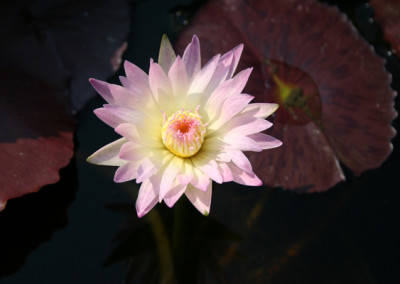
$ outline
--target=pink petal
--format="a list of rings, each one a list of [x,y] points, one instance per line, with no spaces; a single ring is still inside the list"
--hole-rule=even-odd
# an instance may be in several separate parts
[[[248,137],[252,139],[263,149],[269,149],[278,147],[282,145],[282,142],[279,140],[273,137],[263,133],[255,133],[248,136]]]
[[[206,191],[202,191],[190,185],[186,189],[185,193],[187,197],[200,213],[207,216],[209,214],[210,210],[211,203],[212,189],[212,183],[210,183],[209,186]]]
[[[145,94],[149,94],[150,90],[149,81],[148,75],[141,69],[134,64],[128,61],[124,61],[124,69],[131,86],[135,89],[137,89],[139,93]]]
[[[225,81],[228,79],[232,79],[227,77],[228,74],[230,69],[233,58],[233,52],[229,52],[220,57],[217,66],[211,79],[207,87],[204,91],[205,101],[206,102],[208,98],[215,89]]]
[[[136,111],[133,111],[132,108],[128,108],[123,106],[109,105],[105,105],[104,108],[111,113],[120,119],[121,121],[129,123],[141,123],[142,118],[142,114]]]
[[[225,163],[218,163],[219,171],[221,173],[224,182],[228,182],[233,181],[233,177],[232,172],[229,166]]]
[[[208,113],[211,119],[217,116],[219,112],[222,105],[226,98],[232,95],[237,95],[241,93],[247,81],[252,70],[252,68],[249,68],[242,71],[233,78],[225,82],[216,88],[215,90],[211,95],[208,100],[205,104],[205,109]]]
[[[194,173],[193,172],[193,166],[190,161],[191,160],[185,159],[183,161],[182,171],[181,173],[177,175],[177,178],[180,183],[184,185],[186,185],[192,181],[195,177]]]
[[[242,170],[232,163],[228,163],[228,165],[231,170],[233,178],[233,181],[237,183],[249,186],[260,186],[262,185],[262,181],[252,172],[246,172]]]
[[[221,56],[218,62],[218,64],[210,81],[207,87],[204,91],[205,99],[208,99],[209,95],[213,92],[215,88],[225,81],[231,79],[234,72],[238,63],[243,47],[241,44],[230,51]]]
[[[231,89],[231,85],[233,84],[232,80],[228,80],[230,81],[226,81],[221,84],[214,90],[206,101],[201,104],[205,106],[204,107],[203,110],[207,113],[208,119],[209,121],[213,121],[217,116],[218,115],[226,95],[228,94]],[[203,100],[205,99],[204,97]]]
[[[266,118],[272,114],[278,109],[279,105],[274,103],[253,103],[246,106],[242,113],[246,113],[256,111],[251,115],[258,118]]]
[[[156,62],[151,62],[150,64],[149,77],[149,81],[151,90],[155,99],[159,104],[162,108],[167,106],[169,104],[174,103],[173,98],[172,88],[170,80],[166,74],[160,66]]]
[[[196,168],[200,169],[204,174],[218,183],[222,183],[222,177],[218,171],[218,166],[216,162],[211,155],[206,154],[204,151],[203,151],[190,158]]]
[[[119,152],[123,144],[124,144],[128,141],[124,138],[115,141],[105,146],[98,150],[87,159],[88,162],[95,164],[101,165],[116,166],[120,166],[126,163],[126,161],[121,160],[119,157]]]
[[[253,140],[245,136],[234,134],[232,135],[228,135],[224,136],[223,141],[226,145],[225,144],[224,149],[229,150],[237,150],[246,151],[261,152],[262,148]]]
[[[131,161],[139,161],[151,155],[151,150],[148,148],[142,147],[138,147],[138,145],[131,142],[126,142],[128,143],[123,144],[120,150],[119,157],[124,160]]]
[[[154,179],[159,178],[158,175],[154,175],[159,171],[160,166],[157,162],[147,157],[141,161],[137,171],[138,175],[136,178],[136,182],[139,183],[153,176],[154,176]]]
[[[120,118],[109,112],[107,109],[103,108],[98,108],[93,111],[100,120],[101,120],[108,125],[114,128],[118,126],[119,124],[123,123],[120,119]]]
[[[164,201],[169,208],[173,207],[174,205],[186,190],[186,185],[178,184],[177,184],[171,188],[164,197]]]
[[[232,162],[239,168],[247,173],[253,174],[253,172],[251,164],[247,157],[244,155],[242,151],[237,150],[232,152]]]
[[[227,75],[228,80],[229,79],[232,78],[233,75],[235,71],[242,53],[244,45],[242,44],[240,44],[234,48],[229,52],[231,52],[233,56],[232,61],[230,65],[229,71]]]
[[[159,54],[158,60],[158,64],[161,66],[165,73],[168,73],[170,69],[176,58],[176,57],[175,53],[167,36],[164,34],[162,38]]]
[[[99,108],[95,110],[94,111],[97,117],[110,126],[114,128],[123,123],[139,123],[141,117],[130,109],[113,105],[106,105],[102,108]]]
[[[192,81],[188,92],[189,94],[194,93],[201,93],[205,90],[213,76],[219,61],[220,57],[220,55],[216,55],[198,72]]]
[[[216,156],[216,160],[219,164],[219,162],[224,162],[226,163],[231,162],[232,158],[232,154],[236,151],[229,150],[231,151],[222,150],[224,151],[218,150],[220,151],[216,150],[218,151],[212,151],[214,152]]]
[[[110,84],[109,89],[115,101],[116,102],[113,104],[117,104],[121,106],[133,106],[137,105],[138,101],[138,99],[133,92],[126,88],[118,85]]]
[[[122,136],[126,137],[128,140],[133,141],[137,143],[144,144],[148,144],[148,146],[156,147],[158,148],[163,145],[161,140],[158,136],[151,132],[151,129],[149,129],[139,124],[124,123],[119,125],[115,128],[116,132]],[[161,132],[161,126],[158,130]]]
[[[184,63],[180,57],[179,55],[169,70],[168,75],[169,78],[172,86],[173,95],[175,100],[182,102],[186,99],[188,88],[188,80],[186,70]]]
[[[95,79],[91,78],[89,81],[98,93],[102,96],[105,101],[111,104],[115,102],[114,98],[109,89],[109,83]]]
[[[127,88],[131,93],[132,91],[133,96],[137,99],[144,94],[149,94],[150,92],[150,88],[148,88],[148,92],[144,92],[140,90],[134,82],[126,77],[122,76],[119,77],[123,87]]]
[[[184,62],[185,63],[189,81],[195,76],[200,69],[201,65],[200,46],[199,40],[197,36],[195,35],[194,35],[191,42],[184,51],[183,58],[182,58]]]
[[[171,162],[167,162],[167,166],[162,174],[160,189],[159,200],[160,202],[171,188],[177,175],[181,170],[183,166],[183,159],[177,156],[173,156],[173,158],[169,161]]]
[[[218,132],[224,132],[230,135],[248,135],[260,132],[269,128],[272,126],[272,123],[267,120],[258,118],[249,117],[244,115],[245,116],[237,116],[233,118],[222,127]]]
[[[220,110],[218,119],[210,124],[210,128],[213,129],[218,129],[223,125],[225,124],[245,108],[254,97],[246,94],[240,94],[238,95],[232,95],[227,99],[225,101],[222,106],[221,110]]]
[[[139,165],[137,162],[126,162],[125,160],[125,164],[124,164],[117,169],[114,176],[114,182],[120,183],[135,179],[137,176],[138,169]]]
[[[140,218],[147,214],[157,203],[158,201],[158,193],[157,186],[153,186],[155,185],[148,179],[144,181],[143,182],[139,190],[139,193],[136,202],[136,209],[138,217]]]
[[[126,137],[128,140],[133,141],[139,141],[140,139],[140,135],[136,125],[135,125],[128,123],[124,123],[119,125],[115,128],[115,131],[122,136]]]
[[[242,170],[246,171],[244,172],[252,173],[252,167],[250,162],[246,156],[245,156],[241,150],[225,150],[227,151],[219,152],[217,155],[217,159],[219,166],[222,164],[230,163],[231,161],[238,167]],[[228,171],[228,175],[229,173],[231,171]],[[225,167],[224,170],[226,170]]]
[[[195,168],[193,168],[193,178],[190,182],[193,186],[202,191],[206,191],[209,186],[212,182],[209,177],[199,170]]]
[[[125,87],[115,85],[111,85],[110,89],[114,96],[116,105],[104,105],[105,108],[114,108],[118,115],[123,116],[126,122],[131,121],[137,123],[141,123],[137,119],[129,120],[128,116],[132,118],[134,117],[139,119],[140,117],[149,119],[158,124],[162,121],[162,115],[154,99],[150,93],[150,91],[146,94],[142,92],[132,90]],[[128,111],[124,111],[124,109],[128,109]],[[118,106],[121,109],[117,109]]]

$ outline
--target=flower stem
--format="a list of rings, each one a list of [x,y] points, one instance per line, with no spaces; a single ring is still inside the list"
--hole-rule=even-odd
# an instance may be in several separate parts
[[[174,219],[174,223],[172,241],[172,246],[174,255],[177,256],[180,250],[180,248],[182,244],[183,231],[185,219],[185,208],[183,200],[179,200],[175,205]]]
[[[153,210],[149,212],[147,217],[153,231],[157,246],[159,261],[160,275],[160,279],[161,277],[160,283],[167,284],[174,282],[174,277],[173,260],[171,250],[171,245],[163,223],[159,214],[157,210]]]

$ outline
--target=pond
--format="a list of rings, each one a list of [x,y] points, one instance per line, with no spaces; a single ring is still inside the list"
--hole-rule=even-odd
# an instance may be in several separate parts
[[[357,175],[347,159],[337,159],[339,170],[343,172],[344,181],[336,180],[328,191],[323,188],[328,182],[322,181],[319,190],[285,190],[285,181],[276,181],[277,187],[266,181],[261,187],[251,187],[231,182],[219,184],[214,182],[211,211],[208,216],[201,215],[185,196],[170,209],[163,203],[157,205],[144,217],[138,218],[135,205],[140,185],[133,181],[114,184],[113,179],[116,168],[89,164],[86,160],[93,152],[120,137],[113,129],[102,122],[92,113],[94,109],[102,107],[104,100],[96,95],[75,116],[77,128],[74,138],[74,154],[69,164],[60,171],[60,182],[43,187],[39,192],[9,200],[6,207],[0,214],[2,258],[0,268],[0,283],[20,283],[400,283],[398,254],[400,254],[398,221],[399,217],[400,185],[398,177],[400,169],[399,136],[392,138],[393,151],[381,165]],[[194,16],[207,5],[206,1],[179,1],[129,0],[131,23],[129,27],[128,46],[123,56],[147,72],[150,58],[157,59],[160,40],[163,34],[168,34],[172,43],[177,42],[183,28],[190,24]],[[351,20],[362,35],[373,45],[378,56],[385,58],[387,71],[392,75],[392,90],[400,91],[400,62],[398,57],[389,51],[389,44],[384,40],[381,26],[371,19],[373,9],[362,1],[332,1],[328,4],[338,6]],[[108,81],[119,84],[118,75],[124,75],[120,68]],[[324,169],[329,167],[315,151],[317,164]],[[399,132],[399,122],[396,118],[391,125]],[[204,36],[204,47],[214,46]],[[316,121],[308,117],[303,120],[318,125]],[[244,62],[252,61],[244,54]],[[398,96],[394,100],[398,112]],[[275,125],[281,125],[277,117]]]

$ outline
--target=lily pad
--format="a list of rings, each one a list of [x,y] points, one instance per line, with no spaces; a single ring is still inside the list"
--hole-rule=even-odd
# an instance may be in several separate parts
[[[49,0],[39,1],[32,0],[25,3],[14,3],[9,10],[3,12],[9,23],[6,27],[7,40],[3,40],[7,51],[13,55],[9,60],[20,68],[28,69],[30,74],[35,74],[47,82],[60,82],[59,70],[65,71],[61,79],[66,77],[72,103],[76,109],[81,109],[88,100],[96,95],[86,80],[91,77],[106,79],[116,70],[114,54],[121,56],[120,48],[126,48],[125,40],[129,30],[129,6],[126,0],[109,1],[105,0],[96,1],[92,0]],[[39,76],[46,72],[46,77]]]
[[[4,209],[7,199],[19,197],[27,193],[38,191],[43,185],[54,183],[59,180],[59,170],[68,164],[73,154],[73,133],[75,128],[71,111],[66,108],[66,103],[55,95],[62,95],[57,92],[44,89],[34,81],[25,77],[24,80],[15,80],[9,79],[1,82],[2,88],[0,99],[0,119],[4,122],[0,134],[0,154],[1,160],[0,169],[1,173],[0,180],[0,209]]]
[[[371,0],[370,4],[373,8],[375,12],[374,18],[375,18],[377,22],[381,25],[383,30],[385,39],[389,42],[396,53],[400,53],[400,1],[396,0],[387,0],[383,1],[375,0]]]
[[[260,153],[248,154],[256,172],[265,183],[271,186],[279,186],[301,192],[312,192],[326,190],[345,178],[341,164],[358,174],[380,166],[392,151],[391,139],[396,135],[391,123],[396,116],[394,108],[394,98],[396,94],[390,87],[391,77],[384,67],[385,61],[376,55],[370,45],[359,35],[350,21],[338,9],[316,1],[295,0],[265,1],[212,0],[202,8],[181,35],[176,45],[179,53],[192,34],[198,34],[202,44],[203,58],[210,58],[212,54],[225,52],[239,43],[244,43],[245,47],[239,68],[254,67],[245,91],[253,95],[256,102],[276,102],[280,104],[274,120],[274,125],[269,133],[284,142],[282,147]]]
[[[124,41],[129,29],[129,9],[127,1],[106,1],[44,0],[46,1],[14,1],[5,9],[0,12],[1,17],[8,24],[3,24],[0,66],[1,83],[0,106],[0,118],[2,122],[0,137],[0,172],[0,211],[4,208],[8,199],[19,197],[25,194],[38,191],[43,185],[55,183],[59,180],[58,171],[68,164],[73,154],[73,135],[75,128],[74,113],[83,107],[87,100],[96,95],[87,80],[90,76],[104,79],[113,74],[118,65],[119,60],[126,45]]]

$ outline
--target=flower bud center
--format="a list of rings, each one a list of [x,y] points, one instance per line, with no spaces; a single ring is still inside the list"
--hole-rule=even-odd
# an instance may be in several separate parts
[[[164,144],[169,151],[178,156],[186,158],[195,155],[200,149],[203,142],[206,131],[206,126],[202,122],[196,108],[196,113],[181,110],[176,112],[167,119],[164,114],[164,123],[162,129],[162,139]]]

